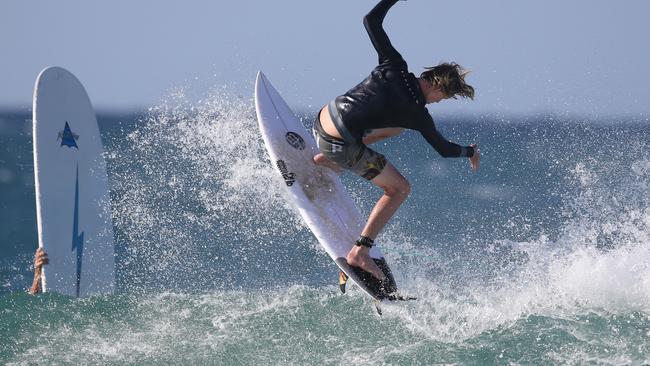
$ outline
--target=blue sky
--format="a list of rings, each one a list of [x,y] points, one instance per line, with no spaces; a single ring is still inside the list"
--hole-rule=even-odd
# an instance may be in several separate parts
[[[188,88],[196,97],[206,96],[210,89],[226,87],[235,95],[251,96],[256,71],[262,69],[294,108],[316,108],[362,80],[376,64],[376,56],[361,24],[362,17],[376,2],[372,0],[260,0],[210,1],[188,0],[178,2],[145,0],[133,1],[34,0],[30,1],[2,1],[0,9],[0,106],[30,107],[33,85],[39,71],[50,64],[68,68],[82,81],[97,109],[147,108],[156,104],[174,88]],[[385,26],[394,44],[417,75],[426,66],[442,61],[455,61],[472,70],[468,80],[477,90],[476,102],[445,101],[431,109],[453,113],[503,113],[530,114],[546,112],[598,116],[619,114],[647,116],[650,111],[650,50],[648,46],[650,2],[642,0],[610,1],[599,0],[543,1],[502,0],[498,1],[472,0],[445,1],[411,0],[397,3],[386,18]]]

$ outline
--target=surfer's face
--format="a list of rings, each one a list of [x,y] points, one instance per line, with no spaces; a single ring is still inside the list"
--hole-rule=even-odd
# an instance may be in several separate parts
[[[425,95],[427,103],[437,103],[441,101],[450,98],[440,89],[442,88],[438,87],[431,86],[431,87]]]
[[[432,103],[437,103],[441,101],[449,98],[449,96],[444,92],[440,86],[434,84],[429,80],[422,78],[419,79],[420,86],[425,98],[427,104]]]

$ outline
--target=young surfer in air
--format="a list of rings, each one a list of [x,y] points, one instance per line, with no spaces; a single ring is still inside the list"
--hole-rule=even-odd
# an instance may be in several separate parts
[[[474,89],[464,81],[464,70],[456,63],[443,63],[425,70],[418,78],[408,71],[407,63],[392,45],[382,26],[383,21],[388,11],[398,0],[381,0],[364,18],[363,22],[379,58],[379,64],[366,79],[343,95],[337,97],[321,109],[314,125],[315,136],[320,152],[314,158],[315,162],[335,169],[339,167],[352,171],[383,189],[384,193],[371,212],[367,222],[353,248],[348,254],[346,259],[349,265],[361,268],[379,279],[384,279],[384,274],[370,256],[369,252],[376,237],[410,193],[410,184],[383,155],[365,146],[380,140],[394,136],[408,129],[419,131],[426,141],[443,157],[468,157],[473,171],[479,168],[480,153],[476,145],[460,146],[445,139],[438,131],[425,105],[451,98],[463,97],[473,99]]]

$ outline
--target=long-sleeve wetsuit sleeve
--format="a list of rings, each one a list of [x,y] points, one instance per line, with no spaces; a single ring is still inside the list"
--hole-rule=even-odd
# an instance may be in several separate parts
[[[379,56],[379,64],[387,62],[403,62],[403,59],[401,55],[392,45],[388,36],[384,30],[382,25],[385,17],[388,11],[398,0],[382,0],[362,19],[371,41]]]
[[[471,157],[474,153],[474,148],[470,146],[463,147],[444,138],[436,128],[433,120],[428,112],[424,112],[422,117],[426,122],[421,124],[422,128],[419,131],[425,139],[441,156],[446,158],[455,157]]]

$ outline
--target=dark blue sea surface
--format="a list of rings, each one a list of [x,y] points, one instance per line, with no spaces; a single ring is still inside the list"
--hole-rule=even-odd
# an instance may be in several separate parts
[[[408,365],[455,364],[641,364],[650,362],[650,129],[647,117],[586,119],[552,115],[510,116],[440,116],[431,108],[439,130],[453,142],[479,144],[482,155],[480,171],[471,173],[467,159],[443,159],[414,131],[374,145],[413,183],[411,196],[378,238],[402,292],[417,296],[418,301],[384,305],[382,318],[376,315],[371,301],[353,286],[345,296],[338,292],[337,269],[288,202],[281,177],[269,162],[258,131],[253,100],[218,93],[195,103],[176,96],[142,113],[98,114],[108,168],[116,242],[117,290],[114,295],[74,299],[51,293],[33,296],[24,293],[32,279],[31,265],[37,242],[30,110],[0,111],[0,364],[215,364],[219,365],[302,364]],[[382,193],[362,179],[348,174],[342,179],[365,216]],[[315,110],[301,112],[303,123],[310,129]]]

